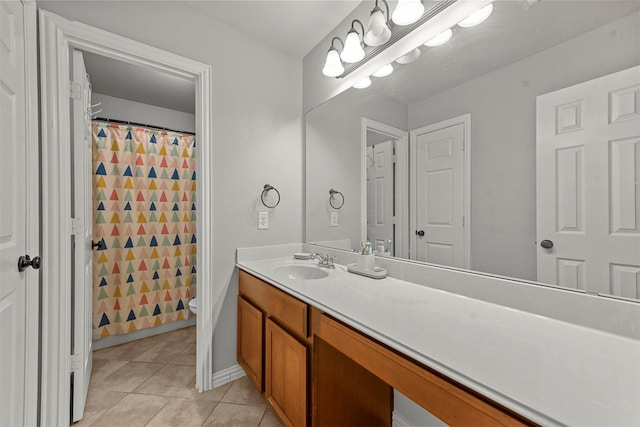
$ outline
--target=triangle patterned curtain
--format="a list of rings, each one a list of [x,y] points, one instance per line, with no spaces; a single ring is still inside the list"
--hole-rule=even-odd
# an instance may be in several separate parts
[[[93,308],[93,339],[100,339],[189,318],[188,301],[191,296],[191,289],[196,283],[196,209],[195,137],[191,135],[140,127],[94,121],[92,125],[93,187],[93,237],[102,243],[94,253]]]

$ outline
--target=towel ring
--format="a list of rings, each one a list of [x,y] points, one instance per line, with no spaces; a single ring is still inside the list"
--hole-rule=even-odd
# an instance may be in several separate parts
[[[329,192],[330,196],[329,197],[329,202],[330,206],[334,209],[341,209],[343,206],[345,201],[344,196],[342,193],[336,190],[330,188]],[[333,204],[333,199],[336,194],[340,195],[341,201],[338,206]]]
[[[263,190],[261,194],[261,201],[264,206],[268,208],[274,208],[278,206],[280,202],[280,194],[278,190],[276,188],[269,184],[265,184]],[[265,201],[265,197],[268,193],[270,190],[274,190],[276,192],[277,196],[277,201],[272,205],[267,204]]]

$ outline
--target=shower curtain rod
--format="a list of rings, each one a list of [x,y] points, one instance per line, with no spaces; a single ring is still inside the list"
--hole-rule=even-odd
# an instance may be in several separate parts
[[[196,136],[194,132],[179,130],[158,126],[128,121],[98,117],[91,119],[97,121],[111,122],[114,123],[128,125],[145,127],[159,130],[163,130],[168,131],[185,134],[192,135]]]

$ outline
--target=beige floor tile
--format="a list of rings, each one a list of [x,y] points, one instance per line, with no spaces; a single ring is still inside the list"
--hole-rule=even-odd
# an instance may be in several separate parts
[[[185,398],[194,398],[198,394],[195,388],[196,373],[194,368],[190,366],[170,365],[165,365],[134,390],[135,393],[149,394]]]
[[[170,364],[190,366],[196,367],[196,344],[187,344],[185,347],[184,352],[177,355],[172,359],[167,362]]]
[[[125,360],[120,360],[98,359],[94,358],[92,362],[92,371],[90,381],[90,388],[92,382],[99,382],[104,380],[108,376],[114,372],[121,368],[129,362]]]
[[[95,381],[91,380],[91,386],[103,390],[127,392],[131,392],[137,387],[144,382],[163,366],[162,364],[139,362],[127,362],[126,364],[108,375],[102,379],[98,379]]]
[[[120,426],[133,427],[144,426],[168,403],[170,399],[165,397],[134,394],[129,394],[110,409],[103,413],[92,425],[92,427],[109,427]]]
[[[253,383],[249,379],[249,378],[245,376],[234,381],[231,386],[222,399],[222,402],[246,405],[254,405],[263,407],[267,404],[264,399]]]
[[[185,345],[181,345],[180,343],[170,342],[157,342],[145,352],[137,356],[134,360],[140,362],[167,363],[175,357],[176,355],[184,353],[186,349]]]
[[[257,427],[265,411],[265,407],[241,405],[226,403],[219,403],[202,427],[213,427],[217,426],[224,427]]]
[[[95,351],[93,354],[94,359],[124,360],[133,360],[151,348],[156,343],[145,340],[137,340],[127,343]]]
[[[172,427],[176,426],[183,427],[198,427],[202,425],[213,411],[217,403],[215,402],[190,400],[179,398],[172,398],[169,402],[145,427]]]
[[[261,427],[283,427],[283,425],[280,421],[279,419],[273,411],[268,405],[267,408],[263,417],[259,425]]]
[[[116,404],[129,394],[124,392],[98,390],[100,389],[90,387],[88,393],[83,417],[81,420],[74,424],[74,427],[82,427],[91,425],[94,422],[105,412]]]
[[[203,393],[198,393],[193,397],[198,400],[217,401],[215,402],[221,401],[225,393],[229,390],[233,383],[231,382],[226,384],[225,384]]]

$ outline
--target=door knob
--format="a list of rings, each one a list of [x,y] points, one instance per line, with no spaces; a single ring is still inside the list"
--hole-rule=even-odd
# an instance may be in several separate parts
[[[18,270],[19,272],[23,272],[26,268],[31,267],[35,269],[39,269],[41,265],[41,261],[40,257],[36,256],[32,260],[29,255],[24,255],[26,256],[20,256],[18,260]]]
[[[423,230],[417,230],[415,233],[417,236],[422,237],[426,234],[425,233]]]
[[[91,244],[91,248],[94,249],[96,248],[101,249],[102,247],[102,238],[100,241],[96,242],[92,241]]]
[[[540,245],[541,245],[541,247],[545,249],[549,249],[553,248],[554,245],[552,241],[550,240],[546,240],[546,239],[542,241]]]

